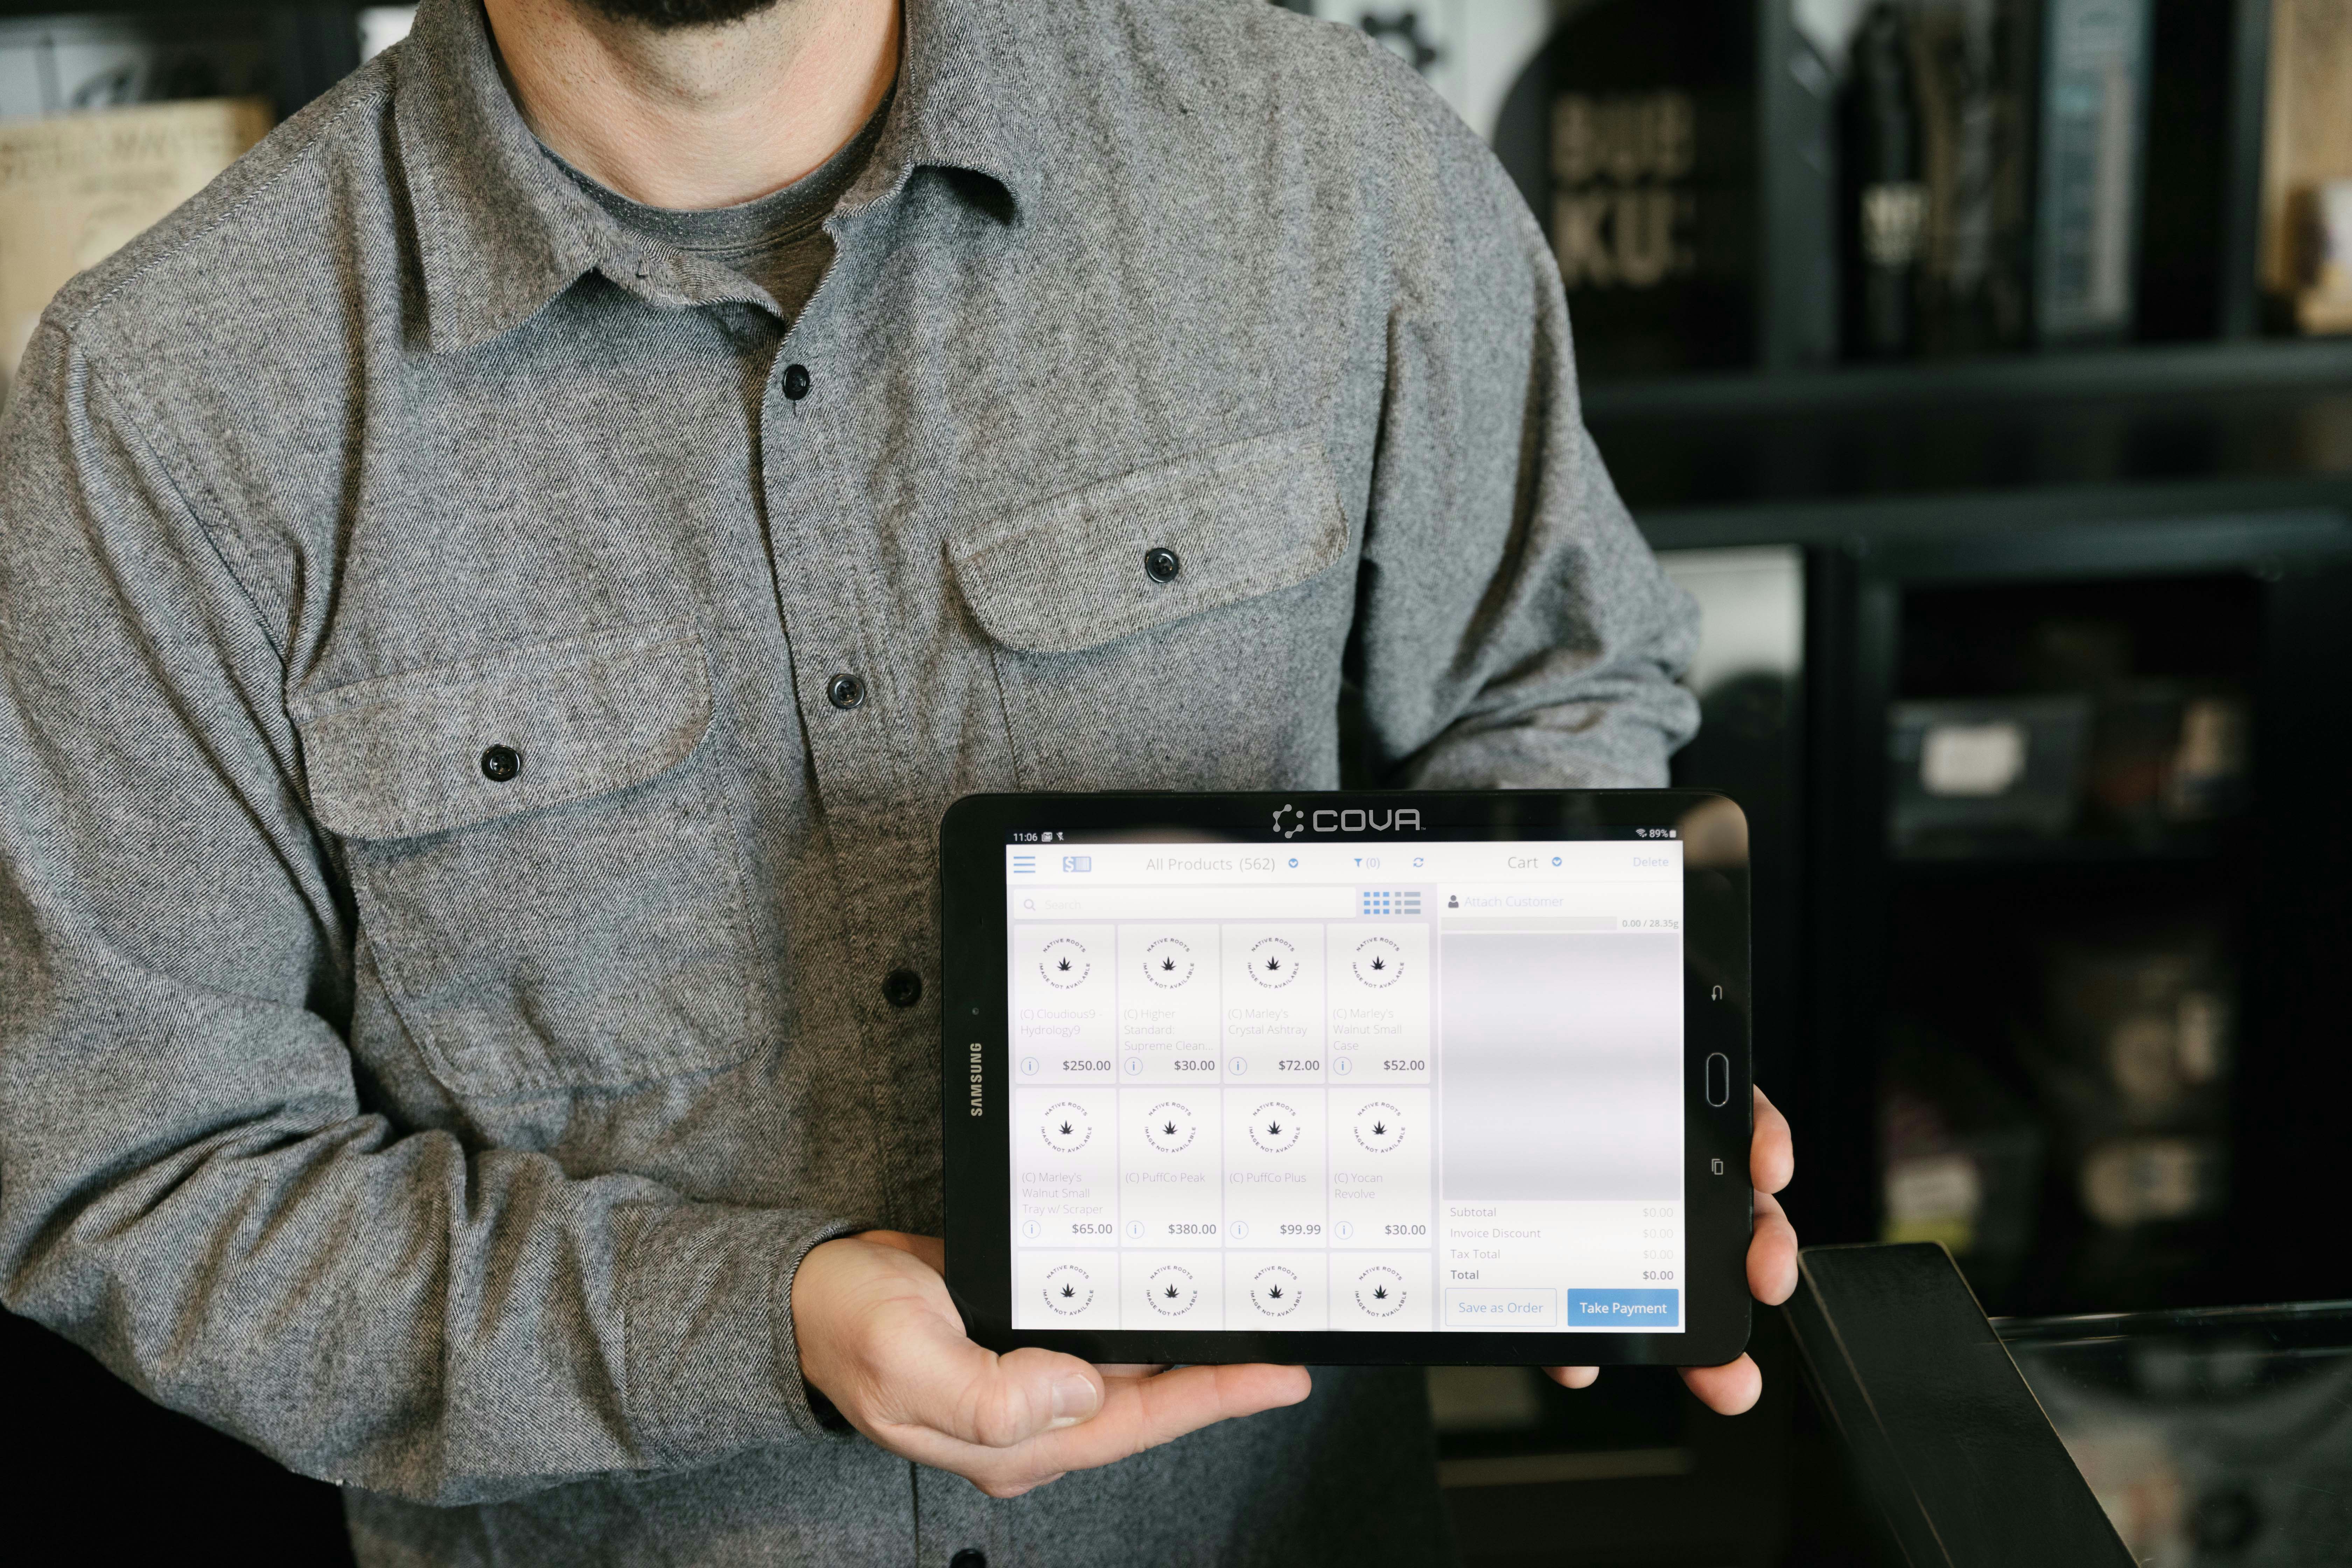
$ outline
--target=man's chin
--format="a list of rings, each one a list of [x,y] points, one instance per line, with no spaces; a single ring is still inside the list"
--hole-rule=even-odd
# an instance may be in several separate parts
[[[573,0],[576,4],[614,20],[663,31],[728,25],[772,8],[779,0]]]

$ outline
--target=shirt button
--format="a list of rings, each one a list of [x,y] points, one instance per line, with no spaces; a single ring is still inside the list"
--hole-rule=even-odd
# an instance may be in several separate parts
[[[494,744],[485,750],[479,760],[480,770],[484,776],[494,783],[509,782],[519,775],[522,762],[517,750],[503,744]]]
[[[1175,552],[1165,547],[1155,547],[1146,551],[1143,559],[1144,567],[1148,576],[1155,583],[1165,584],[1176,578],[1181,571],[1181,558]]]
[[[913,1006],[922,996],[923,984],[919,974],[911,969],[900,968],[890,972],[883,982],[883,994],[892,1007],[902,1009]]]
[[[839,673],[831,678],[826,688],[827,700],[836,709],[844,710],[854,710],[861,705],[866,691],[861,678],[853,673]]]
[[[988,1568],[988,1560],[984,1552],[977,1549],[966,1548],[956,1552],[950,1562],[950,1568]]]
[[[783,374],[782,389],[786,397],[796,402],[806,395],[811,386],[811,375],[804,365],[796,363],[787,366]]]

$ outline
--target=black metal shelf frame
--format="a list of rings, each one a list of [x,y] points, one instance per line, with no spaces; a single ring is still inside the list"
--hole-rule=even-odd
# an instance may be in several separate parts
[[[2342,1035],[2329,979],[2352,932],[2341,890],[2352,879],[2352,836],[2337,815],[2352,713],[2352,513],[2316,509],[2263,516],[1957,534],[1876,544],[1864,539],[1813,547],[1809,566],[1809,685],[1812,693],[1807,844],[1805,1028],[1813,1047],[1803,1086],[1811,1178],[1798,1199],[1801,1216],[1822,1239],[1868,1240],[1879,1224],[1875,1093],[1893,942],[1887,923],[1898,883],[1926,868],[1897,863],[1887,850],[1886,712],[1898,692],[1904,595],[1927,587],[2243,574],[2261,585],[2264,628],[2254,714],[2256,815],[2223,853],[2244,856],[2249,918],[2242,984],[2246,1018],[2239,1068],[2228,1274],[2245,1301],[2345,1294],[2352,1275],[2295,1234],[2304,1184],[2324,1180],[2345,1142],[2336,1105],[2352,1088],[2344,1053],[2313,1051],[2312,1043]],[[2013,876],[2031,889],[2042,868],[2025,858],[1972,874]],[[2109,868],[2140,876],[2165,866],[2160,858],[2116,856]],[[2182,856],[2173,865],[2194,870],[2211,858]]]

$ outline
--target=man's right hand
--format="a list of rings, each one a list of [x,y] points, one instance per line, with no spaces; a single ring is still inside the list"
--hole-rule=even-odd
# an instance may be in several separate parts
[[[1098,1368],[1070,1355],[1032,1348],[998,1355],[970,1342],[944,1284],[944,1245],[935,1238],[877,1230],[822,1243],[803,1258],[792,1289],[792,1305],[803,1378],[877,1445],[910,1460],[963,1476],[992,1498],[1016,1497],[1068,1471],[1108,1464],[1213,1423],[1299,1402],[1311,1391],[1306,1369],[1261,1364],[1194,1366],[1162,1373],[1141,1368]]]

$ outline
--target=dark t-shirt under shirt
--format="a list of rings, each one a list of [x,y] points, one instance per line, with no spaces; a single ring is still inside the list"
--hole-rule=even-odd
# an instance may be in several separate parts
[[[819,284],[833,257],[833,241],[821,226],[870,156],[891,105],[887,97],[858,133],[816,170],[780,190],[740,205],[707,210],[669,209],[642,205],[604,186],[550,152],[549,156],[594,200],[627,227],[735,270],[766,289],[788,321],[796,318]]]

